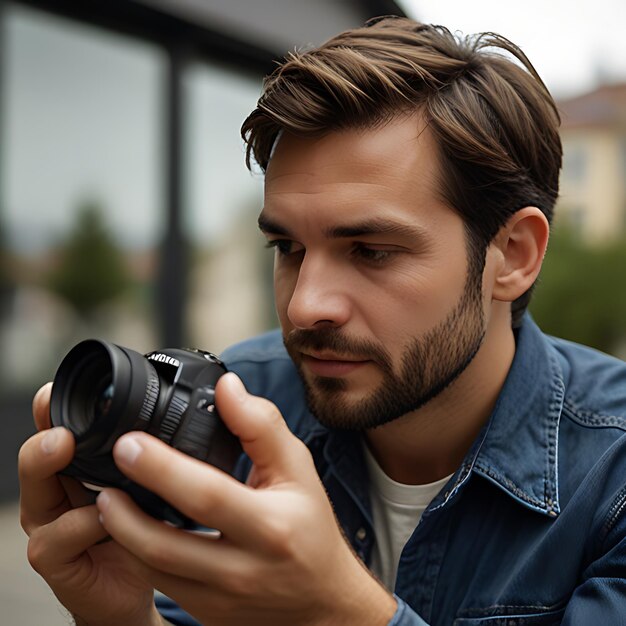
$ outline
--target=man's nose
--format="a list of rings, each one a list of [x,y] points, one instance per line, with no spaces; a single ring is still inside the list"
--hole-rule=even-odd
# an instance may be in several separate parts
[[[306,255],[301,265],[295,288],[290,299],[287,312],[289,320],[294,327],[304,329],[322,325],[342,326],[347,322],[350,316],[351,304],[351,295],[346,284],[346,277],[342,274],[341,270],[323,258]]]

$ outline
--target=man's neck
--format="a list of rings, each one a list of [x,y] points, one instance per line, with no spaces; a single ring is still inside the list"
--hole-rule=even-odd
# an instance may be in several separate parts
[[[490,417],[511,365],[515,351],[515,341],[511,327],[496,323],[489,327],[482,346],[470,365],[448,388],[420,409],[366,433],[367,445],[383,470],[393,480],[407,484],[424,484],[436,481],[456,471],[481,429]]]

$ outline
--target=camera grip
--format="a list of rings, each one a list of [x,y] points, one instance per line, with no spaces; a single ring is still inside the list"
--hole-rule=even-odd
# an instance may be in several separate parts
[[[211,464],[232,475],[236,463],[242,451],[239,441],[227,428],[219,417],[215,404],[215,393],[214,388],[207,386],[193,390],[187,410],[179,427],[171,443],[173,447],[193,457]]]

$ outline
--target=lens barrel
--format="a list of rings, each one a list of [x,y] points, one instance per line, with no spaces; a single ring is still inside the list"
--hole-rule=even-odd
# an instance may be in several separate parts
[[[94,484],[103,484],[103,480],[98,478],[102,464],[98,457],[110,454],[114,443],[124,432],[147,429],[154,411],[159,392],[159,377],[151,363],[138,353],[111,343],[93,339],[78,343],[62,361],[56,374],[51,397],[51,421],[54,426],[64,426],[73,433],[76,441],[76,463],[94,480]]]

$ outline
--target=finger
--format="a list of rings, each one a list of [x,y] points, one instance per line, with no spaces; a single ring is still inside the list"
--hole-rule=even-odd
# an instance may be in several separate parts
[[[205,526],[218,529],[234,541],[247,543],[251,542],[250,529],[259,514],[257,492],[218,469],[182,453],[146,433],[134,432],[122,436],[115,444],[113,454],[116,464],[129,478],[157,494],[192,519]]]
[[[87,550],[103,539],[108,536],[108,532],[99,521],[99,512],[94,505],[68,511],[50,523],[39,528],[32,534],[28,546],[28,558],[33,568],[41,574],[49,574],[58,578],[63,576],[63,566],[70,564],[74,566],[78,558]]]
[[[38,431],[49,429],[51,425],[50,412],[50,401],[52,386],[52,382],[48,382],[38,390],[33,399],[32,408],[35,424]]]
[[[292,479],[302,482],[302,478],[311,474],[303,471],[303,466],[312,465],[311,457],[305,445],[291,433],[277,407],[267,399],[249,394],[240,379],[233,373],[228,373],[220,378],[216,386],[216,402],[219,413],[226,425],[240,440],[245,451],[255,464],[258,477],[263,481],[273,482],[282,479]]]
[[[221,586],[242,576],[242,572],[250,569],[251,555],[223,539],[175,528],[153,518],[141,510],[126,493],[115,489],[105,489],[98,497],[97,504],[103,525],[114,540],[145,564],[156,571],[189,580],[201,581]],[[160,584],[164,584],[164,579],[160,578]]]
[[[18,469],[20,484],[21,515],[23,528],[29,535],[36,527],[49,523],[71,507],[66,494],[56,474],[70,463],[74,452],[74,438],[66,428],[58,427],[35,434],[22,445],[18,458]]]
[[[91,489],[86,488],[79,480],[69,476],[59,474],[58,477],[59,481],[67,495],[67,497],[72,509],[95,504],[96,496],[99,493]]]

